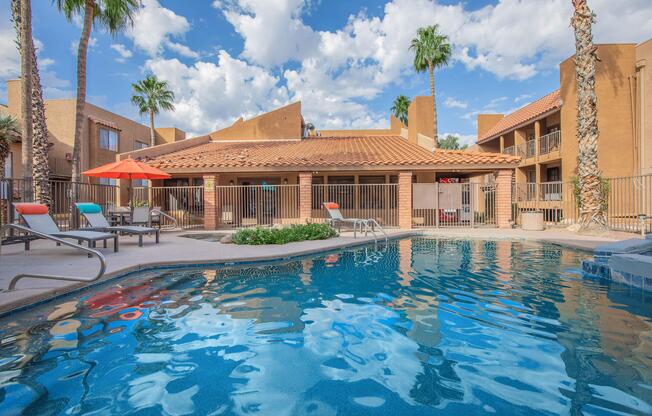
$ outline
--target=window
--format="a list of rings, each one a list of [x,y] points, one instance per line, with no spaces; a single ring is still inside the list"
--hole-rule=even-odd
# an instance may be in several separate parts
[[[148,144],[137,140],[134,143],[134,150],[138,150],[143,149],[148,147]]]
[[[560,171],[559,167],[551,167],[553,168],[548,168],[546,172],[547,176],[547,181],[550,182],[556,182],[560,181]]]
[[[102,185],[110,185],[114,186],[117,185],[117,179],[109,178],[99,178],[99,184]]]
[[[119,139],[118,132],[111,130],[100,128],[99,131],[99,145],[101,149],[117,152],[118,150],[118,145]]]

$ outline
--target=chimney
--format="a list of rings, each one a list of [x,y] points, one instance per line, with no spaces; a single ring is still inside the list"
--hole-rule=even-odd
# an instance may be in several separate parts
[[[419,140],[418,139],[419,134],[432,138],[434,125],[434,113],[431,96],[415,96],[408,109],[408,140],[412,143],[418,144]]]

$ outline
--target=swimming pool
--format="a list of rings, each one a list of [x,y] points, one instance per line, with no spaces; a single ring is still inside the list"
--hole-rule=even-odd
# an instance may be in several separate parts
[[[648,414],[652,413],[652,295],[625,286],[583,278],[579,269],[583,254],[553,246],[505,241],[452,240],[418,237],[293,260],[253,266],[179,268],[141,272],[0,319],[0,414],[172,414],[361,415],[510,414]]]

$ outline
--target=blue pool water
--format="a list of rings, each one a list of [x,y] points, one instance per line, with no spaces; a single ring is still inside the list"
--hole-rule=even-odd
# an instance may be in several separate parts
[[[520,243],[412,238],[377,247],[369,246],[302,259],[257,266],[209,267],[161,270],[136,274],[0,319],[0,414],[66,415],[70,414],[207,415],[445,415],[652,414],[652,295],[616,284],[583,278],[578,267],[584,255],[552,246]]]

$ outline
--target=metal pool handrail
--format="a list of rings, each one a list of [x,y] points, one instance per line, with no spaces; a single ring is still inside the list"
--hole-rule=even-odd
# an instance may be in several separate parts
[[[57,237],[36,231],[27,227],[16,224],[6,224],[0,231],[0,243],[7,229],[13,229],[37,236],[44,239],[52,240],[59,244],[78,249],[89,254],[89,257],[96,256],[100,262],[100,268],[97,274],[90,278],[52,275],[28,274],[27,273],[14,276],[9,285],[8,290],[13,292],[18,281],[23,278],[28,277],[40,279],[73,281],[82,282],[92,282],[98,280],[104,275],[106,268],[106,261],[104,256],[100,251],[78,245]],[[1,253],[1,243],[0,245],[0,255]]]
[[[154,213],[158,214],[172,221],[173,223],[174,224],[164,226],[160,226],[161,230],[173,230],[177,228],[178,224],[177,219],[171,215],[167,214],[160,210],[156,209],[152,209],[150,212],[150,223],[151,221],[151,215]]]

